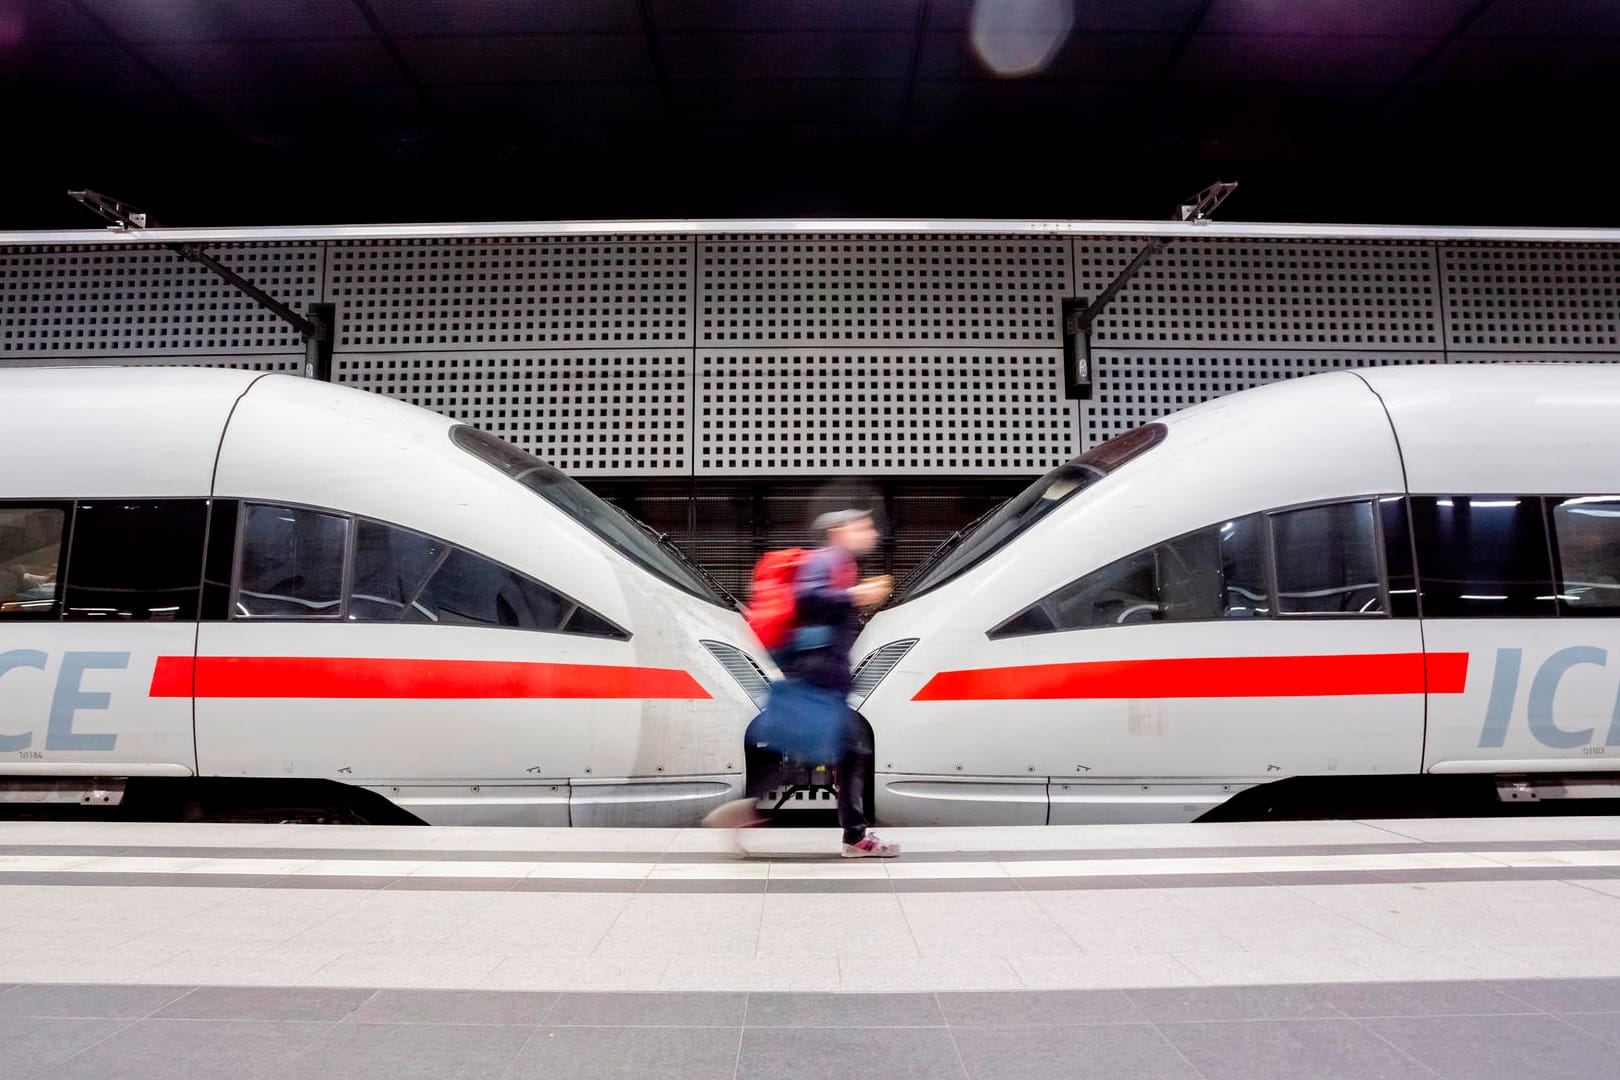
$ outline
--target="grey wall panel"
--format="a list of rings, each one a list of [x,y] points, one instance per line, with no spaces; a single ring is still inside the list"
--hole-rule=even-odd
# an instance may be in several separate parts
[[[528,239],[344,241],[331,247],[326,296],[339,307],[337,351],[421,351],[484,348],[566,349],[682,346],[690,344],[691,241],[655,239]]]
[[[1448,350],[1503,353],[1537,352],[1620,352],[1620,251],[1599,245],[1451,244],[1439,249]]]
[[[690,475],[691,469],[690,352],[682,349],[577,349],[566,351],[420,351],[339,353],[334,362],[333,381],[405,400],[490,431],[578,476]]]
[[[1434,245],[1405,241],[1245,241],[1175,240],[1144,264],[1097,320],[1091,336],[1096,347],[1188,346],[1206,348],[1426,351],[1443,348],[1436,288],[1436,255]],[[1145,246],[1147,240],[1077,237],[1074,241],[1075,293],[1088,298],[1097,296]]]
[[[292,328],[204,268],[162,248],[132,248],[126,245],[88,245],[80,247],[0,247],[0,362],[52,362],[87,357],[122,363],[148,356],[204,356],[281,354],[301,357],[304,349]],[[324,246],[316,243],[220,246],[209,249],[219,260],[300,312],[320,298]]]
[[[1049,347],[1061,344],[1056,323],[1059,302],[1069,289],[1068,246],[1065,240],[1017,237],[832,237],[805,233],[701,242],[697,307],[698,344],[705,346],[904,346],[932,343],[957,346]]]
[[[1018,475],[1045,472],[1077,452],[1077,404],[1064,398],[1061,379],[1062,356],[1059,350],[969,348],[889,349],[858,348],[698,350],[695,398],[696,471],[699,476],[803,475]]]

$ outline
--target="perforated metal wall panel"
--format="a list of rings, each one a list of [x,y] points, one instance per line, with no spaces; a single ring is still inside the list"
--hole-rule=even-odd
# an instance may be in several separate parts
[[[209,271],[162,248],[99,245],[79,247],[0,248],[0,361],[53,361],[84,357],[125,361],[152,355],[177,356],[272,354],[304,354],[303,342],[291,327]],[[219,260],[300,312],[320,298],[324,247],[314,243],[212,246],[209,250]]]
[[[1391,363],[1620,358],[1620,249],[1600,245],[1399,239],[1172,239],[1123,289],[1093,327],[1094,396],[1078,403],[1063,396],[1058,313],[1063,297],[1097,295],[1146,244],[1146,239],[1077,235],[830,232],[824,228],[747,234],[288,239],[208,244],[209,251],[298,310],[321,300],[337,305],[336,379],[477,423],[583,476],[724,478],[825,476],[966,477],[1034,475],[1091,444],[1171,410],[1260,383],[1335,367]],[[303,346],[293,329],[206,271],[156,245],[0,246],[0,364],[67,363],[213,364],[297,372]]]
[[[305,363],[305,355],[302,351],[297,354],[237,355],[206,355],[122,356],[110,358],[91,356],[31,360],[24,363],[51,367],[106,366],[129,367],[202,367],[289,374],[302,377]],[[7,366],[0,360],[0,367]]]
[[[398,398],[480,427],[532,452],[569,473],[584,476],[690,474],[691,468],[690,351],[677,349],[651,350],[598,349],[565,351],[337,353],[332,380]]]
[[[1594,245],[1447,244],[1439,247],[1448,348],[1467,351],[1520,352],[1620,351],[1620,254],[1611,248]]]
[[[899,236],[843,237],[780,234],[701,242],[697,308],[697,343],[701,346],[819,346],[848,345],[903,346],[925,343],[950,345],[1051,346],[1061,343],[1056,318],[1069,284],[1067,241],[1055,238]]]
[[[339,242],[331,248],[326,297],[339,306],[337,351],[415,351],[493,348],[667,347],[690,344],[692,242],[677,239],[627,242],[612,239],[402,240]]]
[[[1433,245],[1413,242],[1317,241],[1230,241],[1176,240],[1146,262],[1095,322],[1091,339],[1097,347],[1177,345],[1217,348],[1275,349],[1328,348],[1407,351],[1441,349],[1442,335],[1436,299],[1436,257]],[[1095,298],[1131,261],[1148,241],[1081,237],[1074,241],[1075,294]]]
[[[1049,469],[1076,452],[1077,408],[1062,392],[1060,351],[1028,349],[855,349],[697,350],[696,428],[697,475],[890,475],[1035,474]]]

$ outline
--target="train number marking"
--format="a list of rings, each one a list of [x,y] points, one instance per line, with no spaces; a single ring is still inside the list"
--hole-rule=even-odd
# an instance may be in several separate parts
[[[1615,703],[1603,746],[1592,746],[1596,733],[1596,727],[1573,729],[1560,727],[1554,717],[1554,699],[1560,682],[1571,669],[1583,665],[1606,667],[1608,650],[1593,646],[1571,646],[1554,652],[1544,661],[1531,680],[1526,711],[1530,734],[1543,745],[1555,749],[1582,749],[1585,755],[1602,755],[1605,747],[1620,746],[1620,698]],[[1478,745],[1482,748],[1504,747],[1512,718],[1523,666],[1523,648],[1499,648],[1496,653],[1496,663],[1486,709],[1485,720]]]

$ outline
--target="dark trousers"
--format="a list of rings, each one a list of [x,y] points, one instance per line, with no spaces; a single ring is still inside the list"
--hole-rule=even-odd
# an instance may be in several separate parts
[[[846,713],[847,728],[839,758],[834,767],[838,820],[843,832],[843,842],[853,844],[862,839],[871,823],[868,814],[868,777],[873,767],[873,750],[870,739],[852,711]],[[801,782],[810,770],[801,764],[785,760],[781,755],[766,748],[750,746],[746,749],[746,763],[749,780],[746,797],[758,799],[786,784]]]

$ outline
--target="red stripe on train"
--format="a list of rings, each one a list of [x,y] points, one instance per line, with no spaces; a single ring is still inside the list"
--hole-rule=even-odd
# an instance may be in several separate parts
[[[1466,681],[1468,653],[1409,653],[1280,657],[1187,658],[1066,663],[939,672],[913,696],[916,701],[1069,699],[1315,697],[1464,692]]]
[[[152,697],[245,698],[354,699],[708,699],[712,696],[685,670],[620,666],[500,661],[355,658],[165,656],[157,659],[150,691]]]

